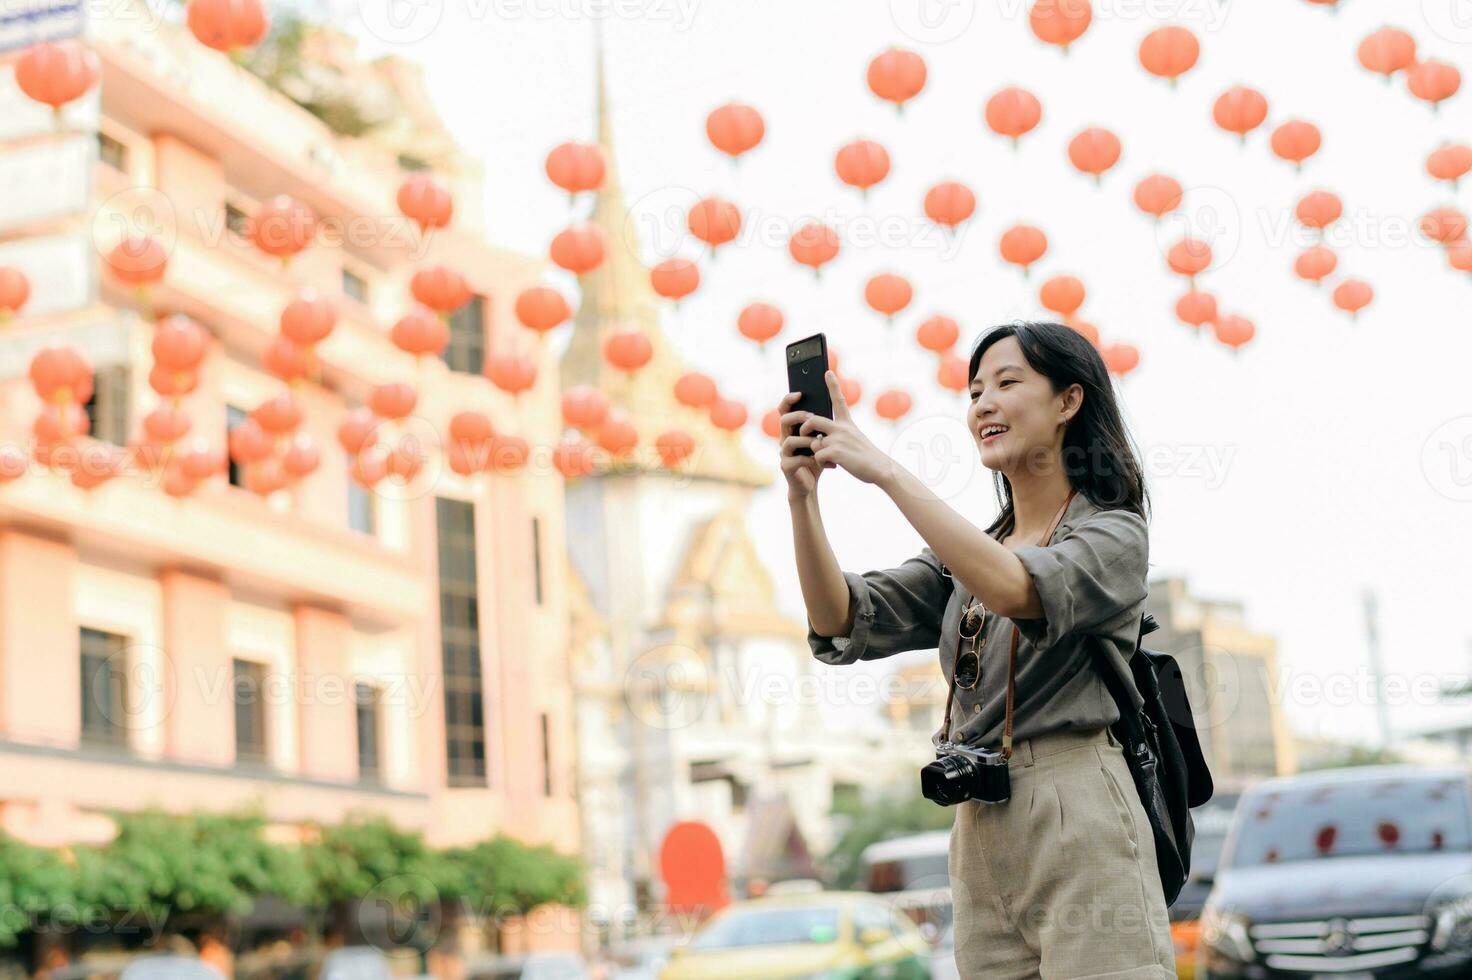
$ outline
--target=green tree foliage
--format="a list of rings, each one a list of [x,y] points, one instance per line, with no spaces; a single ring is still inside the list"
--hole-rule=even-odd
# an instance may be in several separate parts
[[[871,844],[891,838],[930,831],[947,830],[953,825],[954,808],[940,806],[918,795],[895,795],[882,798],[874,802],[846,801],[834,809],[835,814],[848,819],[848,825],[828,855],[828,873],[834,887],[845,889],[860,885],[863,871],[860,858],[864,849]]]
[[[263,819],[249,814],[195,814],[180,816],[154,810],[115,816],[119,833],[105,848],[79,848],[76,853],[77,893],[82,903],[93,907],[100,916],[120,915],[129,910],[145,910],[155,921],[176,922],[179,917],[212,917],[248,911],[257,895],[272,894],[294,904],[306,904],[313,896],[313,881],[293,850],[269,842],[262,836]]]
[[[583,867],[577,859],[559,853],[547,846],[530,847],[503,834],[469,847],[452,849],[444,855],[456,874],[457,897],[467,901],[481,913],[491,915],[522,915],[543,904],[554,903],[577,907],[586,903],[586,887]]]
[[[76,906],[75,877],[73,870],[55,852],[26,844],[0,832],[0,948],[13,947],[21,934],[33,926],[53,921],[57,916],[74,914]]]

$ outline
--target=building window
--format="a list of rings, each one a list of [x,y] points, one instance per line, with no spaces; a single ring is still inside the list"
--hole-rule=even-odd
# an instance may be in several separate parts
[[[543,579],[540,518],[532,518],[531,524],[532,534],[532,550],[533,578],[535,601],[540,606],[543,602]]]
[[[265,690],[266,668],[264,664],[238,659],[233,659],[233,688],[236,758],[237,762],[264,763],[267,759],[267,744]]]
[[[227,231],[244,242],[250,240],[250,218],[246,212],[232,204],[227,202],[225,206],[225,220]]]
[[[355,684],[355,701],[359,779],[368,782],[379,782],[381,769],[379,725],[380,699],[378,689],[368,684]]]
[[[227,420],[227,445],[228,447],[228,434],[248,419],[248,413],[237,406],[226,404]],[[244,487],[244,480],[243,467],[227,450],[228,466],[228,481],[231,486]]]
[[[98,131],[97,136],[99,160],[119,172],[126,173],[127,169],[127,147],[121,142],[105,133]]]
[[[452,786],[487,786],[486,746],[479,635],[474,511],[471,503],[445,498],[436,498],[441,645],[445,706],[446,747],[448,779]]]
[[[544,796],[549,797],[553,795],[553,785],[550,737],[549,715],[543,711],[540,716],[541,749],[543,773],[544,778],[543,783]]]
[[[368,285],[365,279],[348,269],[343,267],[341,275],[342,289],[345,295],[365,305],[368,301]]]
[[[84,627],[80,629],[81,719],[81,738],[87,743],[122,746],[127,744],[127,692],[126,637]]]
[[[92,395],[84,405],[89,421],[91,435],[99,440],[119,446],[128,445],[129,423],[129,374],[126,366],[119,365],[100,368],[94,372],[94,382]]]
[[[351,529],[368,535],[374,535],[376,525],[375,516],[375,495],[349,476],[347,496],[348,524]],[[349,455],[347,465],[351,468],[353,459]]]
[[[452,314],[449,322],[451,339],[443,354],[443,358],[452,370],[475,374],[481,373],[484,360],[485,332],[485,301],[482,295],[475,295]]]

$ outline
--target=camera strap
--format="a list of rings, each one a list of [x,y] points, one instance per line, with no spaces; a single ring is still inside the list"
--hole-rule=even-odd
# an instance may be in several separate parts
[[[1010,759],[1012,752],[1015,688],[1016,663],[1020,632],[1014,622],[1012,629],[1009,652],[1002,750],[1003,757]],[[941,735],[941,741],[948,741],[950,737],[951,718],[955,692],[955,670],[953,666],[948,692]],[[1041,540],[1041,546],[1048,546],[1056,529],[1078,489],[1072,488],[1060,509],[1055,515]],[[956,656],[959,660],[959,643]]]

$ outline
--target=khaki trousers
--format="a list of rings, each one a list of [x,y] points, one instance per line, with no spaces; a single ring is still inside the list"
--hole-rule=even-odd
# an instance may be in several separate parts
[[[1009,762],[1010,800],[996,805],[969,800],[957,805],[949,846],[949,870],[955,914],[955,956],[963,980],[1005,980],[1009,978],[1139,980],[1175,977],[1174,951],[1150,827],[1119,743],[1106,727],[1088,732],[1059,731],[1016,742]]]

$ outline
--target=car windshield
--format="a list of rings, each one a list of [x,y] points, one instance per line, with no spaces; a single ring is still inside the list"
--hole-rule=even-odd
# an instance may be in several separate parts
[[[1205,804],[1192,810],[1192,815],[1195,832],[1191,847],[1192,872],[1208,874],[1214,873],[1238,799],[1238,794],[1217,793]]]
[[[731,911],[712,921],[691,943],[691,949],[718,949],[762,945],[817,943],[830,943],[836,941],[839,921],[838,909],[830,907],[786,907]]]
[[[1394,778],[1355,780],[1335,785],[1287,786],[1250,795],[1242,801],[1229,865],[1236,867],[1314,859],[1394,853],[1399,854],[1469,850],[1469,815],[1465,780],[1458,778]]]

